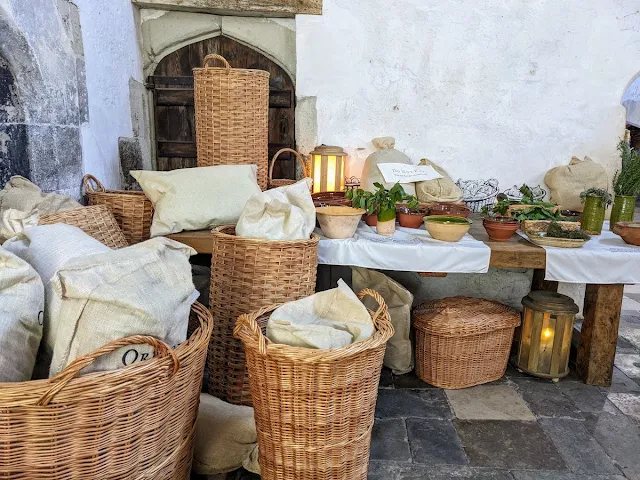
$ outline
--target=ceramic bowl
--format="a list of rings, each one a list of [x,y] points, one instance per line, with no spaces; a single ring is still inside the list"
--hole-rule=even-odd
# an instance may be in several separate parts
[[[471,209],[470,209],[464,205],[455,203],[439,203],[430,207],[429,216],[455,216],[464,218],[468,218],[471,213]]]
[[[622,237],[625,242],[626,243],[631,245],[640,246],[640,222],[617,222],[614,226],[613,233],[614,233]]]
[[[442,216],[441,215],[424,217],[425,227],[433,239],[449,242],[458,242],[468,231],[472,223],[470,220],[456,216]]]
[[[401,227],[412,228],[416,229],[420,227],[423,221],[424,213],[411,212],[407,209],[397,209],[397,218]]]
[[[483,219],[483,225],[490,239],[494,241],[504,242],[508,242],[512,236],[513,236],[520,225],[518,222],[508,217],[498,217],[496,218],[487,218]]]
[[[365,209],[360,209],[344,206],[328,206],[316,208],[316,214],[321,229],[324,236],[331,239],[344,239],[353,237],[363,214],[365,213]]]

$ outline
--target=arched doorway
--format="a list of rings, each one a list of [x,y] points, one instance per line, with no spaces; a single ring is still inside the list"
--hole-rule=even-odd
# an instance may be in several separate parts
[[[169,170],[196,166],[196,151],[192,69],[202,66],[204,57],[208,54],[215,53],[224,56],[233,67],[265,70],[270,72],[269,145],[269,156],[272,157],[278,149],[286,147],[295,148],[295,88],[292,80],[285,70],[264,55],[230,38],[223,36],[217,36],[185,46],[163,58],[156,67],[154,75],[149,78],[149,83],[154,92],[154,108],[157,170]],[[295,166],[293,158],[282,156],[274,169],[274,178],[295,178]]]
[[[0,188],[1,190],[12,175],[19,175],[29,178],[30,174],[29,158],[27,152],[27,138],[26,125],[21,122],[21,112],[15,83],[15,79],[7,61],[0,55]]]

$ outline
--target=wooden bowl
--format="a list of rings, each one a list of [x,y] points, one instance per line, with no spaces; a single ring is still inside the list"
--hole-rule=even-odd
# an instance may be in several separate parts
[[[626,243],[631,245],[640,246],[640,222],[618,222],[614,225],[613,232],[621,237],[624,241]]]

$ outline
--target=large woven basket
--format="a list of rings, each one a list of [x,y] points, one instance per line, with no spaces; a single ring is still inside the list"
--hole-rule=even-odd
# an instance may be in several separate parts
[[[89,205],[106,205],[113,214],[127,241],[131,245],[141,242],[150,238],[150,231],[153,215],[153,205],[143,192],[137,191],[107,190],[93,175],[86,174],[83,178],[83,184]]]
[[[314,234],[308,240],[274,241],[236,237],[234,226],[224,226],[213,229],[213,243],[210,294],[209,301],[215,323],[207,361],[209,372],[209,393],[230,403],[252,405],[243,344],[232,336],[238,316],[266,306],[295,300],[311,295],[315,291],[319,237]]]
[[[53,379],[0,384],[0,478],[40,480],[90,479],[113,480],[145,479],[164,480],[189,480],[192,456],[194,430],[207,347],[212,329],[212,316],[201,304],[192,306],[191,321],[201,324],[186,341],[174,350],[154,337],[134,336],[114,341],[94,352],[73,362]],[[82,369],[101,356],[123,346],[147,343],[155,347],[156,357],[119,370],[78,375]]]
[[[261,475],[264,480],[365,480],[367,476],[370,442],[380,374],[387,341],[393,334],[388,310],[381,296],[373,290],[363,290],[358,297],[371,296],[379,303],[379,309],[371,315],[377,330],[370,339],[343,347],[325,350],[303,348],[271,343],[263,334],[269,315],[277,306],[266,307],[250,314],[241,315],[234,333],[245,345],[257,429]]]
[[[298,161],[300,166],[303,178],[307,177],[310,175],[308,167],[304,157],[298,152],[289,148],[283,148],[276,153],[273,158],[269,170],[269,177],[268,188],[274,188],[291,185],[297,182],[297,180],[287,179],[273,179],[273,170],[276,162],[282,153],[292,153]]]
[[[268,158],[269,73],[262,70],[232,68],[224,58],[218,55],[213,54],[205,56],[203,68],[194,69],[194,89],[197,153],[197,166],[202,166],[255,164],[258,168],[257,177],[258,183],[263,190],[267,189]],[[210,64],[218,59],[224,67],[214,67]]]
[[[79,228],[92,237],[111,248],[116,249],[123,248],[128,246],[127,240],[112,214],[106,205],[93,205],[95,206],[82,207],[74,209],[66,210],[51,214],[41,216],[39,220],[39,225],[47,225],[59,223],[65,223]]]
[[[497,302],[467,297],[452,297],[425,303],[414,311],[414,324],[416,335],[416,372],[418,377],[428,383],[441,388],[455,389],[468,387],[496,380],[504,376],[515,329],[520,323],[520,315],[518,311]]]

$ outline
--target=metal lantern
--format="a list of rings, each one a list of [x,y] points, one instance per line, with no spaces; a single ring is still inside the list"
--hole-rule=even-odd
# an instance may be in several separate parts
[[[570,297],[553,292],[543,291],[532,291],[521,300],[524,308],[521,336],[516,363],[517,369],[534,376],[551,379],[556,382],[570,372],[568,366],[575,316],[579,309]]]
[[[313,193],[323,192],[344,191],[345,187],[344,172],[346,159],[347,155],[342,148],[335,146],[329,146],[323,145],[316,147],[314,151],[310,152],[311,160],[311,176],[313,180]]]

